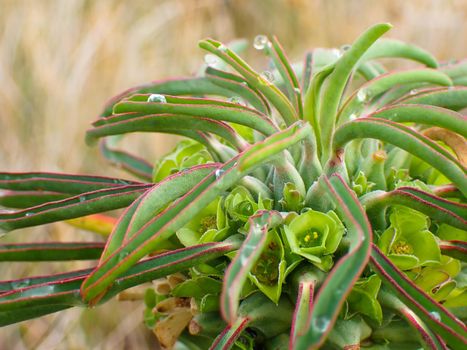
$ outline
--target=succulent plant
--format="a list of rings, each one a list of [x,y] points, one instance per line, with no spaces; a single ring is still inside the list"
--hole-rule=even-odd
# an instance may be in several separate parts
[[[465,271],[467,223],[466,195],[467,123],[462,111],[467,105],[467,60],[439,65],[429,52],[407,43],[379,38],[392,26],[377,23],[350,44],[338,49],[314,49],[307,54],[303,65],[291,65],[276,37],[257,36],[253,45],[270,59],[274,68],[260,74],[239,57],[243,41],[226,45],[208,38],[198,45],[209,53],[199,76],[158,82],[132,88],[109,101],[85,137],[90,144],[98,141],[105,158],[132,173],[138,181],[93,176],[46,173],[0,173],[1,205],[9,209],[0,212],[0,228],[3,232],[65,220],[90,231],[109,233],[105,243],[24,243],[0,245],[0,261],[98,260],[94,268],[0,282],[0,325],[7,325],[77,306],[86,307],[102,304],[128,288],[144,285],[144,323],[154,331],[163,347],[178,349],[417,349],[465,349],[467,333],[465,325],[467,301]],[[188,138],[155,165],[115,147],[121,135],[136,132],[170,133]],[[404,58],[426,67],[387,71],[380,58]],[[102,212],[125,208],[117,220]]]

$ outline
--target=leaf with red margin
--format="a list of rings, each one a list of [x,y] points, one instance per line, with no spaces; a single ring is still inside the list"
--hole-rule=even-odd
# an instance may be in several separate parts
[[[309,349],[317,349],[322,345],[335,322],[346,297],[368,262],[370,253],[370,246],[372,239],[372,231],[364,211],[354,193],[339,176],[333,175],[329,179],[323,176],[319,179],[336,205],[336,210],[346,225],[350,244],[348,253],[341,258],[333,268],[325,280],[318,293],[311,310],[310,320],[303,334],[298,336],[295,341],[296,350]]]
[[[41,316],[74,306],[86,306],[81,297],[79,289],[83,280],[93,269],[89,269],[47,277],[0,282],[0,286],[6,283],[15,289],[0,294],[0,326],[6,325]],[[170,251],[145,260],[133,266],[122,275],[111,288],[105,298],[101,299],[101,304],[120,292],[131,287],[180,271],[221,256],[232,250],[238,249],[238,242],[221,242],[219,243],[211,243]]]

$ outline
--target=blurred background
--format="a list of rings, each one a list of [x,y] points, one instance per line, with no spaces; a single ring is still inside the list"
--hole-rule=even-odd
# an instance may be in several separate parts
[[[115,176],[127,176],[103,161],[95,148],[86,147],[83,134],[110,97],[132,86],[150,81],[194,74],[203,62],[204,53],[197,47],[198,40],[208,36],[226,42],[236,38],[252,39],[258,34],[277,35],[292,61],[300,61],[305,50],[314,47],[339,47],[354,40],[365,28],[377,22],[388,21],[395,26],[387,36],[414,43],[430,51],[441,61],[467,57],[467,0],[234,0],[111,0],[103,1],[81,0],[0,0],[0,171],[52,171]],[[114,301],[96,309],[68,311],[0,329],[0,349],[133,349],[156,348],[155,340],[142,324],[142,307],[137,303]],[[62,223],[10,234],[2,241],[70,240],[92,240],[97,238],[83,232],[77,232]],[[136,135],[125,142],[127,147],[153,161],[173,147],[176,139],[163,135]],[[46,266],[21,264],[0,264],[0,279],[63,271],[88,266],[54,263]],[[259,69],[264,62],[252,48],[243,55]]]

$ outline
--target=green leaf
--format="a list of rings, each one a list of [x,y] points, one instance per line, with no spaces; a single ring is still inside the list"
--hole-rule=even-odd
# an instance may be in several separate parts
[[[334,131],[334,127],[339,106],[346,84],[359,60],[362,56],[376,40],[391,28],[391,25],[382,23],[372,26],[356,40],[353,44],[336,63],[335,68],[329,76],[327,84],[322,93],[322,104],[320,104],[319,116],[318,120],[322,131],[321,143],[322,149],[321,159],[327,160],[330,156],[332,137]]]
[[[339,176],[333,176],[329,179],[322,177],[322,184],[336,204],[336,209],[343,219],[347,227],[350,244],[348,253],[340,259],[329,274],[321,287],[314,303],[313,307],[305,333],[296,339],[296,350],[319,348],[332,328],[347,294],[348,294],[368,262],[372,237],[372,232],[363,209],[354,194]]]
[[[0,244],[0,261],[55,261],[80,260],[99,259],[101,253],[104,247],[104,243],[99,242],[81,243],[76,242],[72,243],[62,243],[55,242],[51,243],[44,243]]]
[[[269,231],[279,224],[282,220],[280,213],[273,211],[261,211],[249,219],[249,229],[247,237],[231,263],[225,273],[223,288],[221,298],[221,311],[224,319],[232,325],[237,318],[238,305],[243,287],[250,273],[257,265],[265,248],[271,234]],[[276,266],[272,266],[268,271],[272,269],[277,269],[281,259],[278,259]]]
[[[250,86],[259,91],[266,97],[277,110],[288,126],[292,124],[299,119],[298,118],[292,105],[285,95],[273,84],[254,71],[249,65],[233,52],[227,48],[224,47],[220,42],[210,39],[206,39],[199,42],[199,46],[217,56],[228,64],[240,74],[242,75]]]
[[[346,123],[336,130],[333,141],[333,153],[336,157],[345,144],[351,140],[362,138],[372,138],[381,140],[387,142],[407,151],[408,152],[423,160],[442,173],[454,183],[455,183],[463,194],[467,196],[467,190],[466,171],[462,164],[451,154],[434,142],[409,128],[400,124],[382,119],[366,117],[362,118]],[[328,164],[335,164],[340,162],[334,159]]]

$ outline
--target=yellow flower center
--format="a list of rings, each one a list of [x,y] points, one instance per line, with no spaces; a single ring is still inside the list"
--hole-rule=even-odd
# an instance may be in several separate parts
[[[303,243],[302,241],[303,246],[308,246],[319,238],[319,233],[315,231],[311,231],[311,232],[306,233],[304,237],[302,239]]]
[[[200,233],[204,233],[206,231],[210,229],[216,229],[217,227],[216,215],[208,215],[200,220],[200,224],[199,231]]]
[[[411,245],[405,241],[401,240],[400,240],[393,245],[392,250],[394,253],[399,254],[404,254],[408,255],[409,254],[413,254],[413,249]]]

